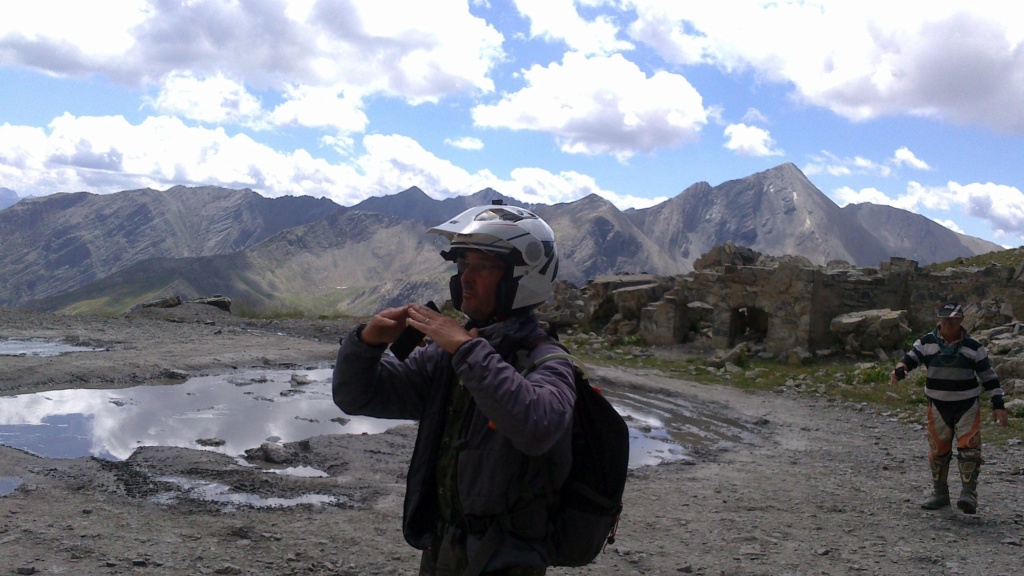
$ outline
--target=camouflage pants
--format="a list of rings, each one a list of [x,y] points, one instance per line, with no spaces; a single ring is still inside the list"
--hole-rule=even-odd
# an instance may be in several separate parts
[[[442,542],[436,544],[422,553],[419,576],[461,576],[466,569],[465,554],[460,550],[456,550],[449,556],[448,561],[443,560],[439,562],[438,550]],[[544,576],[546,572],[546,567],[526,566],[510,567],[481,573],[480,576]]]

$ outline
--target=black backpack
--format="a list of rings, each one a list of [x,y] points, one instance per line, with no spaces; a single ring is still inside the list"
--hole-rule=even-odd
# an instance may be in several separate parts
[[[614,543],[618,520],[622,510],[622,499],[628,470],[629,435],[626,423],[599,390],[591,385],[581,362],[570,354],[562,344],[551,338],[564,352],[551,354],[530,362],[529,354],[542,340],[531,343],[518,354],[516,365],[524,376],[545,362],[559,358],[567,359],[573,364],[576,395],[574,407],[572,437],[572,464],[567,478],[561,486],[552,486],[544,501],[549,511],[548,533],[545,542],[553,566],[578,567],[591,563],[607,544]],[[475,576],[481,573],[487,561],[500,543],[502,531],[508,529],[512,512],[508,516],[496,518],[488,527],[476,552],[470,559],[463,576]],[[528,507],[535,501],[531,495],[523,495]],[[541,466],[548,466],[545,457],[539,456]]]
[[[614,543],[618,520],[622,510],[622,498],[627,476],[629,453],[629,435],[626,423],[597,388],[593,387],[581,362],[566,351],[545,356],[520,368],[524,376],[544,362],[558,358],[568,359],[573,365],[575,378],[576,398],[574,409],[572,437],[572,465],[566,481],[555,490],[555,503],[550,517],[551,529],[548,544],[554,566],[578,567],[591,563],[604,548],[605,544]]]

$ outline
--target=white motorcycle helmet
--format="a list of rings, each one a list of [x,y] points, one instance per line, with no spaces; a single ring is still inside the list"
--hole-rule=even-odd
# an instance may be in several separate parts
[[[498,286],[496,316],[506,317],[527,312],[546,302],[551,296],[558,269],[558,258],[553,231],[544,221],[526,209],[505,205],[498,199],[493,204],[469,209],[440,225],[430,228],[427,232],[444,236],[449,242],[449,249],[440,253],[445,259],[454,262],[468,250],[479,250],[502,260],[512,265]],[[462,298],[461,277],[458,273],[451,278],[450,287],[453,305],[457,309],[461,309]]]

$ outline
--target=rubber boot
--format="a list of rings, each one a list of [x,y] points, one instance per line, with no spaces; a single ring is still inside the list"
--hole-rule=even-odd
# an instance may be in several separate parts
[[[977,491],[978,479],[982,462],[980,450],[974,449],[959,450],[958,457],[958,463],[962,484],[962,490],[956,506],[966,514],[975,514],[977,510]]]
[[[951,505],[948,484],[948,475],[952,454],[951,452],[941,456],[933,456],[929,462],[932,474],[933,484],[933,493],[926,501],[921,504],[922,508],[928,510],[935,510]]]

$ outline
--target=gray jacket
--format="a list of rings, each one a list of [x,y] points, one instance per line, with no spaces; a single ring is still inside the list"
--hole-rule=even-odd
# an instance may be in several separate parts
[[[480,337],[463,344],[453,356],[434,344],[418,349],[403,362],[383,353],[387,346],[367,346],[352,333],[342,341],[333,378],[333,400],[346,414],[419,421],[419,430],[408,473],[402,530],[408,543],[421,550],[430,546],[440,524],[436,470],[440,441],[445,426],[446,410],[456,380],[466,387],[476,402],[457,461],[457,490],[465,515],[488,518],[508,513],[525,486],[533,494],[542,495],[566,479],[571,461],[572,410],[575,399],[572,363],[561,358],[545,362],[524,377],[515,369],[516,353],[532,342],[541,341],[529,354],[533,360],[562,350],[542,332],[533,313],[480,329]],[[508,536],[487,566],[515,564],[534,565],[548,563],[542,547]],[[523,532],[542,536],[546,523],[546,516],[531,519]],[[466,544],[471,556],[478,540],[471,535]]]

